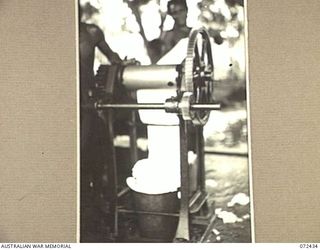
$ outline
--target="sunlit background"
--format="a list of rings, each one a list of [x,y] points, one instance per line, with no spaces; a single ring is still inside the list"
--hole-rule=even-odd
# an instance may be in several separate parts
[[[85,10],[83,21],[96,24],[104,31],[105,37],[110,47],[122,57],[135,58],[143,64],[150,64],[150,59],[148,56],[144,40],[150,41],[159,37],[161,32],[161,26],[163,31],[172,29],[174,23],[172,17],[165,14],[168,0],[130,1],[116,0],[80,0],[80,4]],[[244,79],[245,66],[244,35],[243,28],[244,20],[243,7],[239,5],[231,7],[226,4],[224,0],[209,0],[205,1],[193,0],[187,0],[188,8],[187,26],[192,27],[196,27],[202,25],[208,28],[211,33],[215,32],[219,32],[224,41],[221,45],[214,44],[213,51],[214,51],[215,75],[215,80],[238,77]],[[128,4],[132,5],[138,9],[145,38],[141,33],[141,29],[133,11]],[[96,67],[101,63],[107,63],[106,58],[97,52]],[[232,63],[233,67],[228,66]],[[164,20],[162,24],[162,17]]]

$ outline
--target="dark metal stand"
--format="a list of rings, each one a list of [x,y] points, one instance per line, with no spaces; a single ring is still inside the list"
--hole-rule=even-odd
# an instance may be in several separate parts
[[[189,222],[189,179],[190,181],[189,175],[188,152],[188,125],[186,121],[179,117],[180,129],[180,164],[181,172],[180,170],[181,178],[181,185],[180,190],[181,194],[180,205],[179,221],[174,241],[190,241]]]
[[[107,118],[107,128],[109,135],[110,151],[106,153],[109,154],[112,160],[110,163],[112,166],[109,172],[111,183],[115,185],[111,192],[112,196],[110,200],[111,202],[110,216],[113,217],[112,230],[111,237],[114,241],[121,240],[119,229],[119,215],[126,215],[130,216],[140,214],[149,214],[165,216],[172,216],[179,217],[176,233],[173,242],[186,242],[190,241],[191,228],[196,225],[204,227],[203,233],[198,242],[204,242],[210,234],[215,218],[214,211],[208,207],[207,200],[208,196],[205,190],[205,175],[204,152],[204,142],[202,132],[202,126],[195,127],[195,148],[197,156],[197,189],[191,193],[190,188],[190,167],[188,163],[188,145],[189,129],[192,123],[184,120],[180,116],[180,147],[181,177],[181,185],[180,190],[181,196],[179,213],[165,213],[142,211],[138,211],[131,208],[127,208],[118,201],[124,198],[131,190],[127,187],[121,188],[118,182],[117,169],[117,165],[115,157],[115,149],[113,143],[114,134],[113,127],[112,110],[108,108],[106,112]],[[136,111],[132,109],[131,113],[129,130],[130,142],[130,157],[132,164],[138,160],[137,136],[136,119]],[[137,238],[132,241],[139,242],[143,242],[148,241],[157,243],[158,239],[147,239]]]

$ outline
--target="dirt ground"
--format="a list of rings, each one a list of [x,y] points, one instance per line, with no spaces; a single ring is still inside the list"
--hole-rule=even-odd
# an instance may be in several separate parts
[[[208,242],[235,243],[246,243],[251,242],[251,226],[250,203],[245,205],[236,204],[228,208],[228,204],[236,194],[242,193],[249,196],[248,160],[246,157],[235,157],[210,155],[206,157],[207,165],[206,175],[207,179],[207,190],[209,194],[209,201],[214,203],[216,209],[224,211],[231,212],[239,218],[240,222],[226,223],[221,219],[217,218],[214,225],[214,229],[209,238]]]

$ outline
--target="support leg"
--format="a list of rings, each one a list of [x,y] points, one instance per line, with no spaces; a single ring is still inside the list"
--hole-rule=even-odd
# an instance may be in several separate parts
[[[190,241],[189,222],[189,176],[188,153],[188,141],[187,137],[188,133],[187,128],[187,122],[180,117],[180,148],[181,154],[180,152],[181,186],[180,190],[181,194],[180,207],[179,220],[176,235],[174,240],[175,242],[186,241]]]
[[[106,192],[106,198],[109,204],[109,216],[108,220],[111,224],[110,227],[112,227],[114,236],[117,237],[118,235],[118,222],[117,199],[117,193],[118,183],[117,172],[116,157],[115,150],[113,142],[114,137],[113,122],[113,117],[112,110],[109,110],[104,113],[105,120],[105,124],[107,136],[106,150],[105,157],[106,155],[107,171],[108,183]]]

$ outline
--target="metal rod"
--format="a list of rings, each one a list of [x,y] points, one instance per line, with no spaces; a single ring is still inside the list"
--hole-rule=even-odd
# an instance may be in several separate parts
[[[198,174],[198,184],[203,192],[205,192],[206,188],[205,179],[205,164],[204,147],[205,141],[204,143],[203,130],[203,126],[198,126],[194,129],[196,129],[196,150],[198,158],[198,169],[199,167]]]
[[[118,199],[119,198],[124,195],[130,191],[130,188],[126,187],[122,189],[117,195]]]
[[[142,103],[138,104],[96,104],[96,107],[99,109],[109,109],[111,108],[122,109],[165,109],[165,105],[162,103]],[[191,110],[219,110],[221,107],[221,105],[219,104],[192,104],[190,107]]]
[[[191,105],[190,109],[193,110],[201,109],[204,110],[217,110],[221,109],[221,105],[219,104],[191,104]]]
[[[188,131],[188,122],[183,120],[183,119],[180,115],[179,119],[180,125],[180,165],[181,185],[180,190],[181,194],[180,205],[179,220],[177,229],[174,241],[178,242],[181,241],[190,241],[189,220],[189,175],[188,152],[188,137],[187,139]]]
[[[160,103],[152,103],[148,104],[98,104],[95,106],[99,109],[107,109],[111,108],[124,109],[165,109],[164,104]]]
[[[199,241],[201,243],[205,242],[208,238],[212,231],[214,224],[215,220],[217,219],[217,215],[213,215],[211,218],[209,223],[205,231]]]
[[[117,171],[117,163],[115,151],[115,148],[113,144],[114,135],[113,118],[113,110],[107,110],[106,114],[105,115],[105,125],[107,140],[108,140],[107,145],[108,145],[105,154],[106,152],[106,160],[110,166],[109,168],[108,166],[108,174],[110,177],[110,183],[108,192],[110,192],[111,213],[114,216],[113,221],[114,225],[113,226],[114,231],[113,233],[117,236],[119,231],[118,224],[118,216],[117,205],[118,201],[117,196],[118,178]]]
[[[136,110],[131,110],[131,121],[129,129],[130,137],[130,156],[131,164],[134,164],[138,159],[138,154],[137,139],[137,135],[136,118]]]
[[[189,207],[193,207],[192,206],[197,200],[200,196],[201,195],[201,191],[199,190],[197,190],[194,195],[193,195],[189,201]]]
[[[140,214],[153,215],[166,216],[170,216],[177,217],[180,215],[177,213],[169,213],[161,212],[147,211],[133,210],[121,208],[118,208],[118,212],[121,213],[127,213]]]
[[[206,149],[204,153],[207,154],[222,155],[229,156],[244,157],[248,157],[248,153],[233,152],[219,151],[210,150]]]

